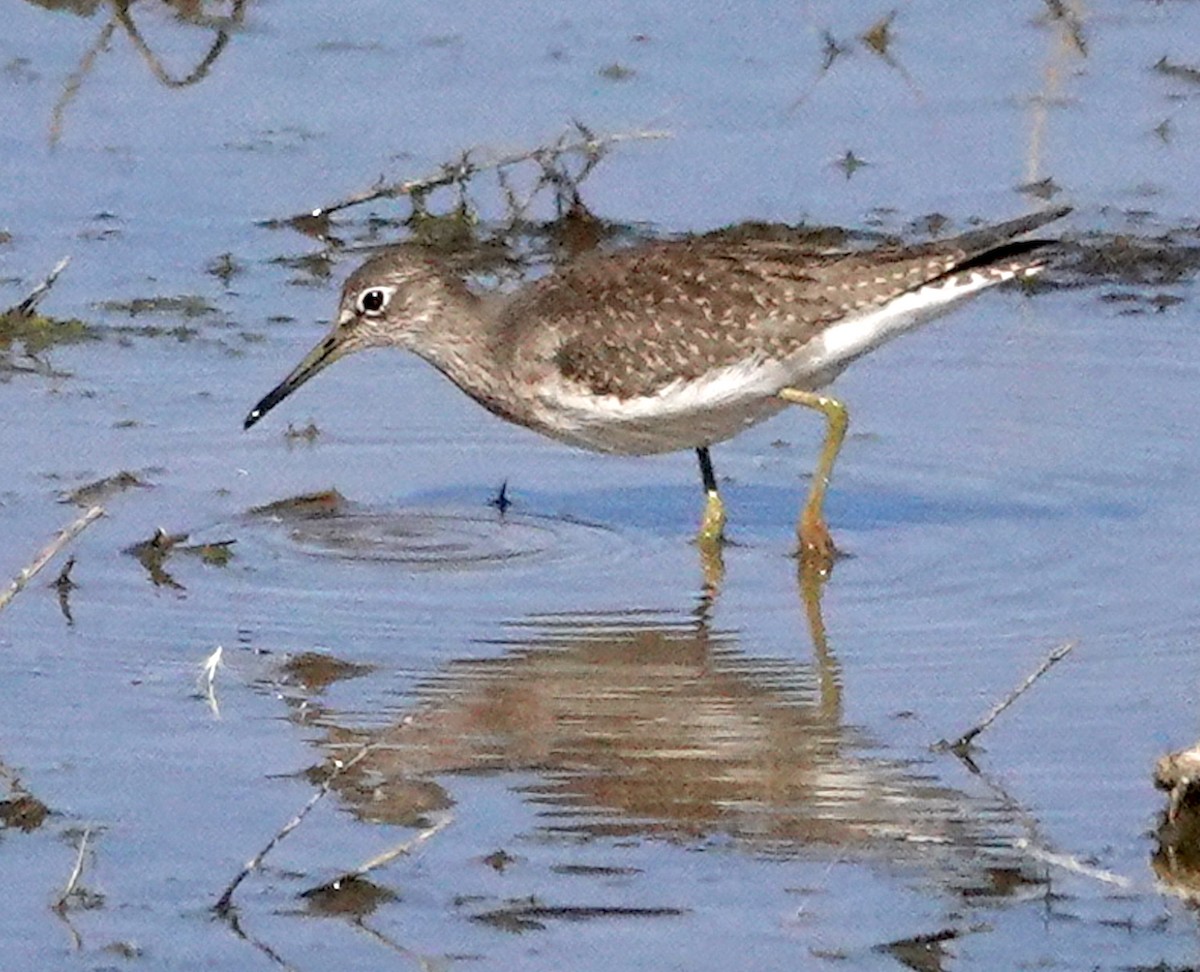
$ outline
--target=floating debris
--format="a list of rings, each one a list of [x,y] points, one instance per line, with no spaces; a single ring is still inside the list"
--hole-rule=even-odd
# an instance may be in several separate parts
[[[610,81],[621,82],[629,80],[636,75],[636,71],[617,62],[613,62],[601,68],[598,72],[599,76]]]
[[[1062,188],[1050,176],[1040,180],[1028,182],[1018,186],[1017,191],[1023,194],[1039,199],[1049,201],[1062,192]]]
[[[32,316],[37,305],[54,284],[61,273],[68,265],[70,261],[70,256],[62,258],[49,273],[22,301],[5,311],[2,316],[9,316],[28,317]]]
[[[499,873],[503,873],[507,868],[516,862],[517,858],[502,849],[498,849],[482,858],[482,862],[486,865]]]
[[[362,877],[355,876],[343,879],[302,892],[300,896],[306,903],[310,913],[325,917],[352,917],[358,919],[366,918],[380,906],[398,900],[397,894]]]
[[[1172,62],[1165,55],[1153,65],[1153,70],[1168,77],[1184,81],[1193,84],[1200,84],[1200,68]]]
[[[496,509],[502,516],[512,505],[512,501],[508,495],[508,481],[507,479],[502,482],[496,495],[489,500],[488,504]]]
[[[333,683],[343,680],[361,677],[374,671],[374,666],[370,665],[348,662],[330,655],[306,650],[289,657],[280,667],[281,677],[290,684],[297,684],[310,693],[319,693]]]
[[[28,833],[39,828],[51,812],[48,806],[28,793],[20,793],[4,800],[0,800],[0,827],[16,829]]]
[[[132,488],[152,488],[150,484],[140,479],[137,474],[127,471],[122,471],[112,475],[96,480],[79,487],[64,496],[60,502],[83,506],[90,506],[107,500],[119,493]]]
[[[99,309],[107,312],[122,314],[132,317],[151,315],[191,318],[217,314],[219,310],[198,295],[179,295],[177,296],[160,296],[101,301],[94,305]]]
[[[276,517],[283,519],[294,518],[305,518],[324,515],[335,515],[343,511],[347,505],[346,499],[335,489],[306,493],[251,508],[249,512],[251,516]]]
[[[232,253],[226,252],[218,256],[208,263],[205,268],[205,272],[219,279],[227,288],[233,278],[245,273],[246,267],[234,257]]]
[[[872,164],[855,155],[852,150],[847,150],[844,156],[833,163],[835,167],[841,169],[844,173],[847,181],[861,168],[868,166]]]
[[[307,426],[297,429],[289,422],[283,434],[284,438],[290,442],[301,440],[310,443],[315,442],[321,433],[319,427],[311,420]]]
[[[691,913],[688,909],[670,907],[547,905],[539,902],[536,898],[530,898],[513,902],[507,906],[473,915],[472,920],[514,933],[545,929],[547,920],[563,920],[576,922],[612,918],[647,918],[678,917]]]

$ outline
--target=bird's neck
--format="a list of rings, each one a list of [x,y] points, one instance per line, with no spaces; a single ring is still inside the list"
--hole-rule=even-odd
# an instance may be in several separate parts
[[[423,341],[417,353],[445,375],[458,387],[490,411],[510,421],[527,425],[528,417],[514,412],[514,397],[509,393],[511,381],[506,344],[494,314],[496,308],[491,302],[472,293],[464,286],[454,280],[441,296],[437,312],[429,319],[430,334],[436,334],[436,339]]]

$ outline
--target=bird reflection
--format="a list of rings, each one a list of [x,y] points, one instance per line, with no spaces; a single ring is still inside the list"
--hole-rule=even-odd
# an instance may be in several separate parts
[[[453,797],[435,778],[454,773],[536,773],[537,781],[521,791],[539,807],[539,828],[584,837],[639,835],[687,839],[723,835],[760,853],[793,856],[823,848],[901,861],[936,862],[954,886],[974,894],[993,893],[992,871],[1020,869],[1010,832],[1018,826],[1008,810],[940,785],[917,765],[883,758],[866,734],[843,721],[841,674],[827,643],[820,607],[820,581],[802,579],[801,592],[814,648],[812,662],[752,657],[742,650],[734,633],[711,628],[705,601],[693,615],[567,613],[532,617],[505,626],[500,656],[456,660],[424,683],[415,702],[381,730],[342,726],[338,714],[306,699],[307,720],[325,728],[320,744],[330,763],[371,744],[367,756],[335,780],[334,788],[360,820],[418,826],[430,812],[451,806]]]

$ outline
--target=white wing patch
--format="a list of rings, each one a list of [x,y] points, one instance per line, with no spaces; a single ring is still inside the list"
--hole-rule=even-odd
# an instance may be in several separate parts
[[[807,361],[809,375],[831,370],[836,372],[855,359],[894,337],[943,313],[954,303],[990,286],[1021,276],[1030,276],[1040,271],[1041,266],[1007,271],[993,269],[987,272],[973,272],[965,277],[955,277],[944,283],[929,285],[904,294],[873,310],[853,315],[830,327],[806,346],[802,357]]]

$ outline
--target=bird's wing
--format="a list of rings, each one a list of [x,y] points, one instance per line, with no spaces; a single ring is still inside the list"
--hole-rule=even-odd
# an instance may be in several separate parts
[[[517,345],[536,328],[541,348],[561,375],[597,393],[627,398],[653,394],[676,379],[689,379],[757,357],[763,359],[788,357],[839,319],[880,306],[905,293],[962,270],[1015,260],[1043,245],[1044,241],[1011,242],[1012,238],[1058,216],[1039,214],[942,242],[857,252],[829,252],[793,242],[713,237],[655,243],[629,250],[588,256],[537,282],[507,308],[505,316]]]

